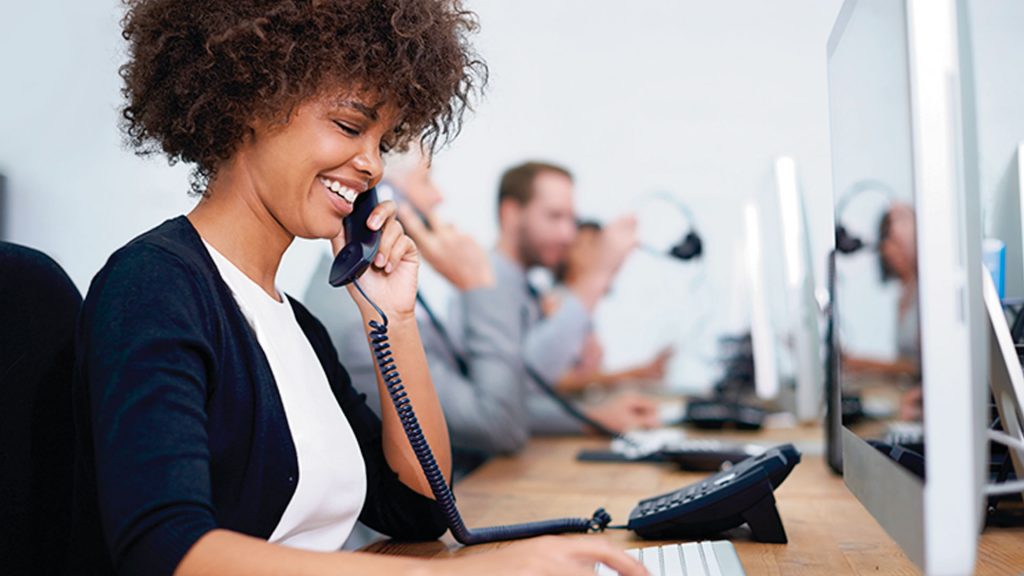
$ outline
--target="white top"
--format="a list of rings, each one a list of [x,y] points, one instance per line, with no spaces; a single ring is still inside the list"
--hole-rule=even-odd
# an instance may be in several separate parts
[[[277,290],[282,301],[278,302],[214,248],[204,241],[213,260],[256,336],[266,356],[280,395],[296,452],[299,472],[296,489],[269,541],[298,548],[325,551],[338,550],[349,536],[363,506],[366,493],[365,465],[355,436],[330,388],[326,375],[311,345],[298,323],[288,300]]]

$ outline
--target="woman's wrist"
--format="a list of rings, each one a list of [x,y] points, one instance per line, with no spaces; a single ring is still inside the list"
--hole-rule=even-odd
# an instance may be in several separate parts
[[[411,321],[415,321],[415,307],[398,309],[379,302],[375,302],[380,309],[387,317],[389,325]],[[379,311],[364,298],[360,294],[356,293],[353,297],[364,323],[374,320],[379,322],[381,320]]]
[[[396,329],[402,325],[415,324],[415,310],[390,310],[382,307],[381,311],[387,316],[389,328]],[[375,308],[367,304],[359,306],[360,313],[365,324],[371,321],[381,321],[380,315]]]

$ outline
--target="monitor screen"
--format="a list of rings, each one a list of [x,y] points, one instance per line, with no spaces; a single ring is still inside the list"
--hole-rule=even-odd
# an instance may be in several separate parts
[[[841,228],[839,243],[848,242],[853,249],[835,256],[835,327],[839,356],[839,383],[846,402],[859,402],[860,410],[847,410],[843,424],[866,441],[900,444],[914,452],[921,450],[923,411],[921,377],[920,334],[910,77],[908,71],[906,13],[902,2],[859,2],[830,58],[830,100],[837,229]],[[921,468],[904,451],[894,454],[902,464]]]

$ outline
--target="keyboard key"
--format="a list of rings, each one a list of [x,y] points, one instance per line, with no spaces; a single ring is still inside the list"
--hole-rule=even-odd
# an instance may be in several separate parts
[[[723,476],[719,479],[715,480],[714,485],[721,485],[726,483],[730,481],[736,477],[736,473],[730,473],[730,474]]]
[[[739,575],[743,575],[744,571],[742,565],[734,547],[731,542],[725,541],[716,541],[711,543],[720,567],[720,570],[723,576]]]
[[[706,574],[703,559],[701,558],[699,544],[690,542],[681,545],[686,575],[694,574],[697,575],[702,575]]]
[[[652,575],[659,575],[663,573],[662,570],[661,554],[658,547],[649,547],[641,549],[641,560],[648,572]]]
[[[670,575],[683,575],[683,561],[679,545],[666,545],[661,548],[661,552],[663,563],[663,571],[659,574]],[[656,576],[652,572],[652,576]]]
[[[718,562],[716,553],[710,541],[702,541],[700,544],[703,559],[707,569],[708,576],[723,576]]]

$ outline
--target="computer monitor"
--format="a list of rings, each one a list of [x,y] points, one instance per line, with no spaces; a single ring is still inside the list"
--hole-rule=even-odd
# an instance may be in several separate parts
[[[744,208],[745,242],[743,250],[745,259],[747,295],[749,299],[751,341],[754,363],[754,383],[757,396],[763,399],[775,400],[780,394],[780,372],[778,364],[778,352],[776,344],[776,332],[770,317],[765,265],[764,238],[762,216],[755,201],[748,201]]]
[[[1017,167],[1015,178],[1011,178],[1012,185],[1016,185],[1017,200],[1020,207],[1019,214],[1020,218],[1017,223],[1016,233],[1020,236],[1021,242],[1018,246],[1020,250],[1020,258],[1015,260],[1014,265],[1020,267],[1020,272],[1021,284],[1014,284],[1015,288],[1019,287],[1021,292],[1015,295],[1019,297],[1024,297],[1024,141],[1018,144],[1016,157]],[[1004,278],[1006,278],[1006,271],[1004,271]]]
[[[999,179],[993,194],[994,198],[990,204],[988,217],[989,225],[988,235],[1003,241],[1006,249],[1005,266],[1003,273],[1005,288],[1005,297],[1009,299],[1024,299],[1024,225],[1024,160],[1024,142],[1019,142],[1016,148],[1016,154],[1012,161],[1016,161],[1016,171],[1011,171],[1006,165],[998,166],[1006,171],[1008,177]]]
[[[899,284],[895,295],[880,289],[872,300],[846,284],[858,278],[845,269],[853,259],[837,254],[833,309],[834,337],[839,338],[839,384],[843,393],[859,391],[867,413],[878,419],[844,420],[842,432],[844,482],[912,560],[930,574],[964,574],[973,572],[983,507],[983,481],[987,464],[985,408],[987,351],[981,293],[980,228],[972,82],[965,4],[954,0],[846,0],[828,41],[828,71],[834,200],[839,201],[861,181],[879,181],[895,192],[877,253],[881,278],[894,277]],[[893,376],[870,375],[871,362],[855,362],[848,351],[857,347],[844,329],[846,322],[877,318],[876,331],[894,330],[884,319],[895,317],[903,353],[891,366]],[[881,434],[886,422],[899,418],[901,414],[920,422],[927,451],[916,475],[905,451],[900,459],[906,467],[867,442]]]
[[[765,246],[776,246],[781,249],[782,275],[775,276],[781,285],[773,287],[783,296],[782,317],[775,325],[789,360],[792,390],[783,390],[783,406],[792,411],[798,420],[808,422],[817,420],[821,415],[824,385],[824,369],[822,355],[822,343],[819,324],[819,308],[815,293],[815,286],[808,225],[803,194],[800,185],[795,161],[790,157],[780,157],[775,161],[773,193],[766,199],[766,207],[775,213],[777,224],[774,231],[777,237],[765,240]]]
[[[1024,218],[1024,172],[1021,162],[1024,158],[1024,142],[1011,147],[991,136],[988,143],[983,141],[978,144],[987,144],[988,160],[982,163],[982,181],[989,185],[984,190],[987,201],[983,207],[983,213],[986,236],[1002,241],[1005,245],[1002,274],[1003,282],[1002,296],[1010,301],[1024,299],[1024,235],[1021,230]],[[996,118],[990,118],[991,123],[995,123]],[[993,126],[987,128],[1003,128]]]

